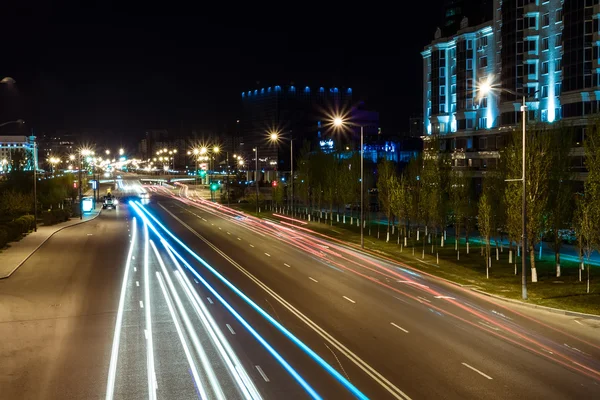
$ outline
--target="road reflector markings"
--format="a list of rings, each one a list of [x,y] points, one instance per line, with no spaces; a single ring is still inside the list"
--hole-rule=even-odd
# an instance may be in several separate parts
[[[264,254],[269,257],[271,257],[271,255],[265,252]]]
[[[255,246],[253,244],[249,244],[250,246],[250,247],[254,248]]]
[[[284,264],[285,266],[289,268],[291,268],[291,266],[289,264],[285,263]]]
[[[143,301],[139,301],[140,307],[140,308],[144,308]]]
[[[139,287],[139,281],[136,281],[136,286]]]
[[[315,279],[309,276],[309,279],[317,283],[319,282]]]
[[[211,298],[209,297],[207,297],[208,302],[211,304],[213,304],[213,302]]]
[[[352,303],[356,303],[355,301],[348,297],[347,296],[343,296],[343,298]]]

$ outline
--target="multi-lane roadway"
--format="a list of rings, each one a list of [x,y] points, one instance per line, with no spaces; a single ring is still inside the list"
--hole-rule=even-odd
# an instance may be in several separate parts
[[[67,229],[62,243],[53,237],[14,277],[16,284],[0,283],[14,292],[25,293],[30,284],[56,302],[71,297],[69,316],[39,307],[38,318],[55,325],[64,324],[59,318],[74,318],[69,329],[37,334],[31,341],[45,337],[57,347],[39,345],[48,354],[42,357],[29,347],[30,359],[45,360],[48,365],[23,364],[17,373],[25,374],[30,367],[45,379],[48,399],[63,391],[72,395],[61,398],[214,398],[218,399],[343,398],[401,399],[438,398],[540,398],[551,399],[600,397],[600,327],[591,321],[505,305],[440,280],[406,266],[308,231],[303,222],[282,214],[275,220],[260,220],[197,197],[183,185],[175,187],[149,187],[150,201],[125,203],[115,212],[104,212],[94,222]],[[0,392],[4,384],[15,393],[28,385],[26,377],[18,387],[7,376],[9,368],[1,368]],[[19,325],[18,318],[4,318],[5,336]],[[69,293],[78,281],[77,291],[90,291],[85,300]],[[73,241],[68,254],[57,254],[66,239]],[[26,295],[27,302],[47,300],[41,296]],[[123,182],[122,188],[137,188],[136,182]],[[22,361],[25,349],[14,345]],[[90,326],[78,321],[84,313]],[[84,273],[87,279],[73,277]],[[62,362],[52,361],[55,354]]]

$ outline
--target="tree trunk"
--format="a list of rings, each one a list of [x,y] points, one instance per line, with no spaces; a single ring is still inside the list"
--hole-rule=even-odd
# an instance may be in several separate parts
[[[537,278],[537,272],[535,264],[535,246],[532,242],[529,246],[530,257],[531,267],[531,279],[532,283],[536,283],[538,281]]]
[[[561,276],[560,256],[560,255],[559,251],[555,253],[556,272],[556,276],[557,278]]]
[[[590,294],[590,268],[591,270],[589,263],[589,256],[588,259],[587,276],[587,288],[586,293]]]

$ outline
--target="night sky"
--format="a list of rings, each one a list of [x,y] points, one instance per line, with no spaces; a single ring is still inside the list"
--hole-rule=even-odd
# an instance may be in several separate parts
[[[230,9],[179,10],[185,17],[170,17],[170,4],[162,2],[163,9],[154,10],[157,17],[132,17],[151,10],[137,8],[127,9],[106,3],[86,9],[76,5],[60,7],[46,5],[35,7],[34,16],[22,17],[3,12],[0,30],[2,41],[0,76],[12,76],[17,82],[16,87],[0,86],[0,122],[21,117],[38,132],[50,132],[55,129],[79,130],[88,129],[113,131],[113,136],[124,135],[134,142],[145,129],[181,128],[215,132],[239,116],[240,92],[262,86],[295,83],[299,85],[352,87],[356,96],[365,101],[369,108],[379,111],[382,128],[389,133],[407,130],[409,115],[421,112],[422,61],[419,51],[430,41],[441,19],[441,0],[391,3],[387,9],[362,3],[360,9],[327,10],[319,6],[309,9],[308,3],[288,3],[289,8],[307,7],[302,11],[242,9],[229,2]],[[26,16],[26,9],[18,13]]]

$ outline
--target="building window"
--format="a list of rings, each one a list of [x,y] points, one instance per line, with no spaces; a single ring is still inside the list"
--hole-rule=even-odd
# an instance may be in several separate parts
[[[544,13],[542,17],[542,26],[545,27],[549,26],[550,22],[550,20],[549,13]]]
[[[543,85],[541,88],[541,97],[544,98],[548,97],[548,85]]]
[[[472,70],[473,68],[473,59],[469,58],[466,61],[467,70]]]
[[[457,85],[453,84],[451,86],[451,92],[449,93],[454,94],[456,93],[456,86]]]
[[[560,72],[562,69],[562,59],[555,59],[555,72]]]
[[[562,85],[561,82],[559,82],[555,84],[555,94],[556,96],[560,96],[561,94],[561,89]]]
[[[480,67],[481,68],[487,68],[488,64],[487,62],[487,58],[488,57],[484,56],[479,59]]]
[[[466,128],[469,129],[473,129],[473,120],[471,118],[467,118],[469,119],[466,119]]]
[[[480,103],[480,107],[483,108],[487,108],[488,104],[488,98],[486,97],[482,97]]]
[[[441,67],[440,70],[440,78],[445,78],[446,74],[446,69],[445,67]]]
[[[472,41],[470,40],[466,40],[466,49],[468,50],[472,50]]]
[[[466,101],[466,109],[472,109],[473,107],[473,99],[471,98],[467,98]]]
[[[537,49],[537,40],[535,39],[530,39],[526,41],[525,42],[525,51],[531,52],[535,52]]]
[[[542,74],[548,74],[548,62],[546,61],[542,63]]]
[[[527,74],[530,75],[535,75],[536,73],[536,64],[534,63],[528,63],[530,64],[526,64]]]
[[[548,50],[549,48],[549,39],[550,38],[546,37],[542,39],[542,51]]]
[[[445,96],[445,91],[446,89],[444,85],[442,85],[441,87],[440,85],[439,91],[439,95],[441,96]]]
[[[558,108],[555,108],[555,120],[563,119],[562,118],[562,109],[560,107],[556,107]]]
[[[487,127],[487,119],[486,117],[483,117],[479,118],[479,128],[482,129],[486,129]]]
[[[445,113],[446,111],[446,105],[443,103],[439,105],[439,112],[441,113]]]
[[[559,23],[562,22],[563,14],[563,10],[561,9],[557,9],[555,12],[555,23]]]
[[[537,19],[535,16],[531,16],[529,17],[525,17],[524,20],[525,25],[525,29],[537,29]]]
[[[486,150],[487,148],[487,138],[481,137],[483,138],[479,138],[479,149],[482,150]]]
[[[546,109],[542,109],[541,112],[541,121],[543,122],[547,122],[548,120],[548,110]]]
[[[555,37],[556,37],[556,47],[561,47],[562,45],[562,33],[557,33]]]

